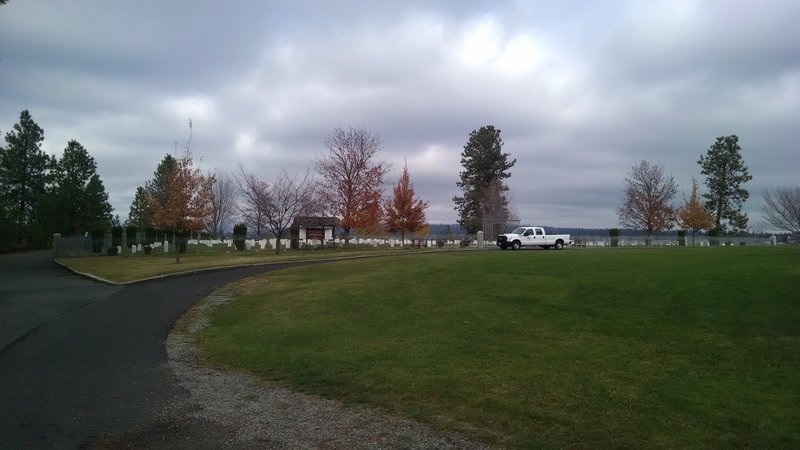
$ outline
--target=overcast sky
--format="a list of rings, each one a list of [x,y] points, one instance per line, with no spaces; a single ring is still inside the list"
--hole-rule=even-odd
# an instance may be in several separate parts
[[[116,213],[125,220],[135,189],[147,181],[164,155],[186,141],[189,117],[193,122],[193,154],[203,169],[234,172],[239,162],[268,181],[282,169],[299,173],[325,152],[324,139],[334,127],[363,126],[383,139],[382,157],[394,165],[386,183],[395,184],[406,159],[416,192],[431,204],[427,212],[430,223],[455,223],[452,197],[459,194],[460,155],[471,131],[489,123],[502,130],[505,151],[517,160],[509,180],[512,207],[524,223],[582,227],[615,227],[625,176],[635,160],[662,163],[688,197],[693,176],[703,181],[697,161],[718,136],[737,134],[753,180],[745,185],[752,195],[745,205],[752,228],[764,230],[758,210],[763,189],[800,184],[800,4],[797,0],[643,1],[364,1],[115,1],[11,0],[0,8],[0,132],[9,132],[25,108],[45,131],[44,151],[59,157],[68,140],[77,139],[94,157]]]

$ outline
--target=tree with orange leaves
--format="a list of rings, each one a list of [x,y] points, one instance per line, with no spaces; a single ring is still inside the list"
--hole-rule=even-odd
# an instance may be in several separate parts
[[[692,191],[689,199],[684,201],[684,205],[677,211],[678,222],[681,227],[692,231],[692,244],[694,247],[695,239],[695,234],[697,230],[711,229],[714,225],[714,218],[705,206],[700,200],[698,194],[698,186],[696,181],[693,177],[692,182]]]
[[[148,201],[152,214],[152,221],[154,226],[159,229],[173,231],[173,238],[180,237],[181,233],[203,230],[205,226],[204,219],[209,213],[209,203],[213,184],[215,180],[213,175],[204,175],[199,168],[194,167],[190,149],[191,135],[191,120],[190,123],[190,139],[185,148],[183,155],[167,173],[163,195],[163,200],[150,192]],[[176,241],[176,263],[180,263],[180,246]]]
[[[385,206],[386,225],[386,229],[391,232],[401,232],[401,242],[404,242],[406,233],[414,233],[420,230],[426,225],[425,220],[425,210],[428,206],[428,203],[416,197],[415,191],[413,186],[410,182],[410,178],[407,165],[404,165],[403,172],[398,182],[393,189],[393,198],[388,201]]]
[[[336,216],[339,220],[340,227],[344,230],[346,246],[349,242],[351,229],[372,229],[381,219],[381,204],[383,184],[383,177],[388,169],[386,162],[375,160],[381,147],[381,139],[364,128],[351,128],[347,130],[340,128],[334,129],[325,141],[330,153],[315,160],[315,167],[322,180],[319,194],[322,206],[329,214]]]
[[[617,211],[620,224],[638,229],[645,230],[647,234],[646,244],[650,245],[654,232],[670,229],[673,225],[675,217],[675,211],[672,205],[672,200],[677,191],[677,185],[672,176],[666,174],[662,164],[652,164],[645,160],[641,160],[633,165],[625,180],[625,190],[622,204]]]

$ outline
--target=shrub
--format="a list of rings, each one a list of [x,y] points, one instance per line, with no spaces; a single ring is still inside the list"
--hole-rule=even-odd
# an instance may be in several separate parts
[[[90,235],[92,244],[92,252],[95,253],[101,254],[103,250],[105,230],[99,229],[95,229],[90,231]]]
[[[679,246],[685,246],[686,244],[686,230],[678,230],[677,234],[678,236],[678,242]]]
[[[123,227],[119,226],[115,226],[111,228],[112,246],[117,246],[121,245],[123,232]]]
[[[619,242],[619,236],[620,232],[618,228],[610,228],[609,231],[610,242],[612,247],[617,247]]]
[[[138,229],[136,226],[130,225],[125,228],[126,241],[128,245],[138,243],[137,240],[137,235]]]
[[[437,239],[436,242],[437,247],[439,248],[443,248],[445,245],[445,241],[442,239]]]
[[[709,245],[712,246],[718,246],[720,245],[720,241],[718,238],[720,234],[719,230],[709,230],[708,234],[709,240]]]
[[[152,251],[152,247],[149,245],[147,245],[143,247],[143,248],[145,255],[150,255]]]
[[[240,223],[233,226],[233,239],[235,248],[239,251],[244,250],[245,246],[245,240],[247,233],[247,227],[245,223]]]
[[[117,256],[118,252],[118,247],[116,246],[110,246],[106,251],[109,257],[110,256]]]

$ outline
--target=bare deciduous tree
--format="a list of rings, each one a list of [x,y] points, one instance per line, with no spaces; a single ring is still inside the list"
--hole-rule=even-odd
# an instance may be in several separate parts
[[[321,201],[328,213],[338,217],[340,221],[340,227],[344,230],[346,243],[349,243],[350,230],[362,228],[370,229],[380,222],[381,204],[383,185],[383,177],[389,168],[386,162],[375,160],[381,147],[381,139],[364,128],[350,128],[346,130],[336,127],[325,141],[329,151],[325,157],[318,158],[315,162],[316,170],[322,178],[319,194]]]
[[[257,239],[260,239],[266,228],[266,219],[262,210],[258,207],[261,198],[266,197],[268,185],[257,177],[252,172],[247,172],[241,164],[239,164],[239,171],[237,175],[237,180],[240,198],[239,205],[239,211],[244,222],[250,230],[254,231]]]
[[[480,212],[481,227],[488,236],[495,236],[500,233],[512,215],[508,205],[508,189],[499,178],[495,178],[481,191]]]
[[[670,229],[675,221],[675,210],[672,205],[672,201],[677,192],[677,185],[672,177],[665,174],[663,165],[657,164],[651,164],[644,159],[633,164],[625,180],[625,191],[622,204],[617,211],[620,225],[626,226],[646,231],[648,246],[654,232]]]
[[[303,174],[291,176],[284,169],[271,184],[261,180],[253,174],[246,172],[240,165],[240,182],[246,201],[251,204],[251,215],[263,221],[263,227],[274,235],[279,242],[287,234],[295,218],[299,216],[309,216],[318,214],[320,209],[318,201],[317,184],[308,170]],[[280,245],[276,245],[275,250],[277,254],[280,249]]]
[[[771,225],[781,230],[796,233],[800,233],[800,186],[790,187],[779,187],[773,191],[765,190],[762,195],[765,204],[760,209],[764,216],[764,220]]]
[[[236,195],[235,186],[230,177],[227,173],[223,172],[214,175],[215,181],[212,187],[209,200],[209,213],[204,219],[206,231],[214,238],[220,238],[232,225],[236,210],[235,193]]]
[[[263,196],[257,206],[264,215],[266,227],[276,238],[279,243],[291,226],[295,217],[315,215],[317,211],[317,205],[316,201],[317,191],[316,184],[309,170],[301,175],[291,176],[283,169],[280,174],[266,191],[267,195]],[[276,255],[280,249],[280,245],[276,245],[275,249]]]

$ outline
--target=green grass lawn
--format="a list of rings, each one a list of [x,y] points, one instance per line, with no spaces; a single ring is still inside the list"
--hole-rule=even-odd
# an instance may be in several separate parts
[[[121,283],[144,279],[152,277],[202,269],[253,264],[264,264],[313,259],[357,258],[363,256],[376,256],[418,251],[409,249],[366,248],[362,246],[324,250],[297,250],[283,251],[276,255],[273,251],[211,252],[201,246],[197,253],[190,247],[189,251],[181,256],[181,264],[175,264],[175,253],[146,255],[142,254],[119,256],[93,256],[62,258],[57,258],[58,262],[80,272],[94,275],[109,281]]]
[[[270,381],[348,402],[377,406],[391,412],[469,434],[490,443],[513,447],[754,447],[800,448],[800,248],[727,248],[606,249],[571,251],[460,252],[353,261],[265,274],[234,286],[241,297],[213,313],[211,326],[200,336],[201,346],[213,362],[247,369]]]

